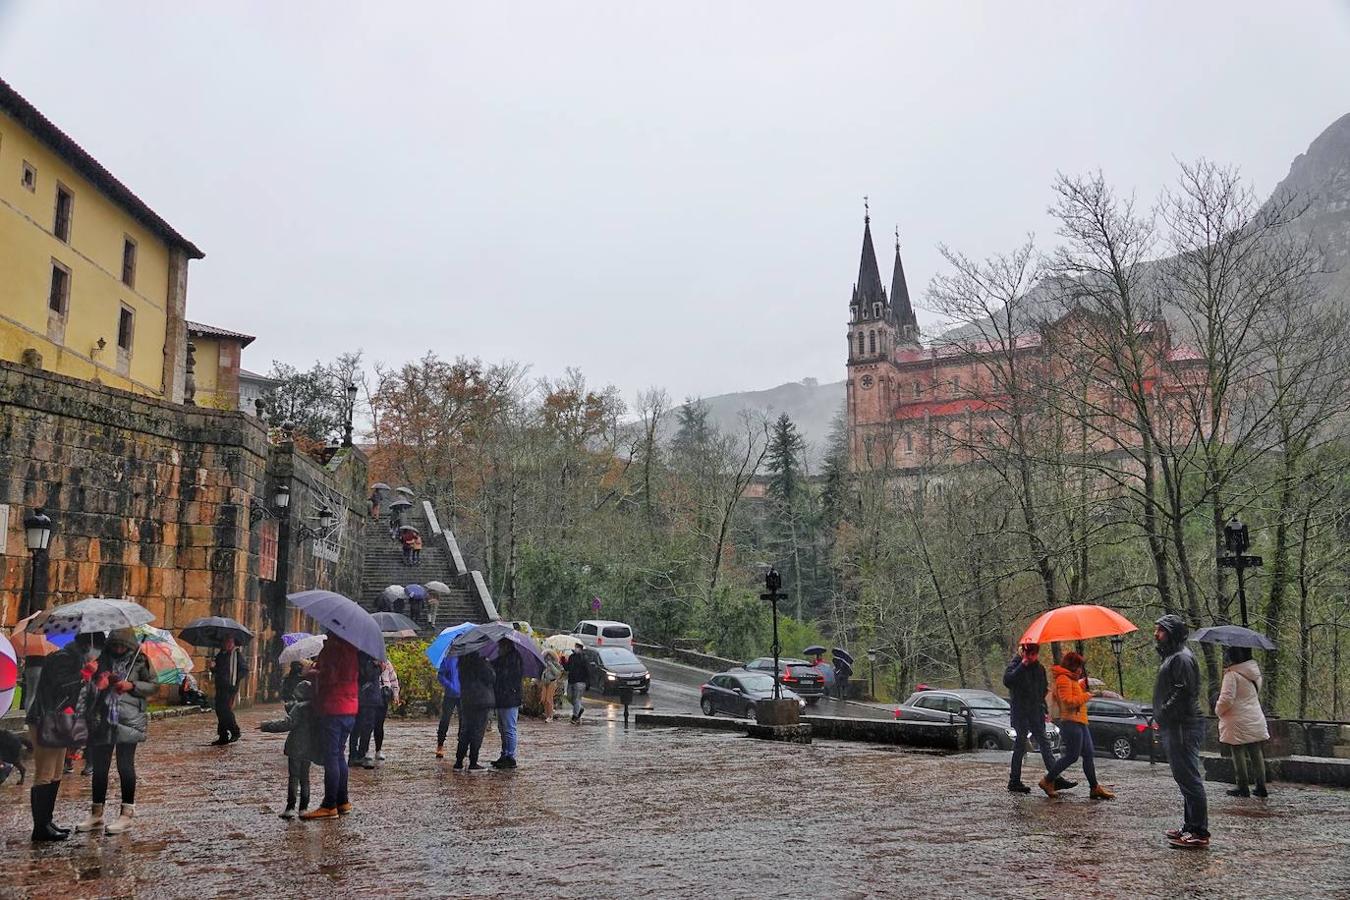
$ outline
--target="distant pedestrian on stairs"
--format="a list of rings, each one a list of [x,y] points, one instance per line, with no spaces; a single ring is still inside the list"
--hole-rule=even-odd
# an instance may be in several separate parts
[[[414,563],[414,540],[420,540],[414,531],[410,529],[404,529],[399,532],[399,537],[402,547],[402,558],[405,566],[412,566]]]
[[[412,534],[412,564],[417,566],[420,562],[420,556],[423,549],[423,541],[419,533],[415,531]]]

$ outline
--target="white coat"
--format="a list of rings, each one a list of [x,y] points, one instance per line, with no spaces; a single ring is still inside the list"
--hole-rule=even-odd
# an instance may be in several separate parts
[[[1221,689],[1214,709],[1218,719],[1219,739],[1222,744],[1237,745],[1264,741],[1270,738],[1259,695],[1262,679],[1258,665],[1253,659],[1225,668]]]

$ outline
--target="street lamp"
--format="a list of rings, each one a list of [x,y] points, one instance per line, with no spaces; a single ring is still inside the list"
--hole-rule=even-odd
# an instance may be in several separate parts
[[[25,543],[30,553],[30,589],[20,618],[26,618],[36,609],[38,598],[38,568],[40,559],[45,564],[52,531],[52,521],[45,513],[44,509],[40,507],[24,519]]]
[[[1124,643],[1124,639],[1123,635],[1115,635],[1110,638],[1110,644],[1115,656],[1118,679],[1118,688],[1122,697],[1124,697],[1122,656]]]
[[[872,701],[876,701],[875,682],[875,662],[878,654],[878,650],[874,648],[866,650],[866,654],[869,662],[869,681],[870,685],[869,692]]]
[[[1220,567],[1234,568],[1237,574],[1241,621],[1244,628],[1249,626],[1244,577],[1245,569],[1249,567],[1260,567],[1263,563],[1262,557],[1247,554],[1250,545],[1248,527],[1234,515],[1224,527],[1224,535],[1227,554],[1218,558],[1217,562]]]
[[[774,671],[774,700],[781,700],[781,678],[779,658],[780,654],[780,648],[778,622],[778,603],[786,596],[781,592],[782,580],[781,575],[771,566],[765,576],[766,593],[761,595],[761,599],[768,600],[772,607]]]
[[[346,419],[344,429],[343,447],[349,447],[353,446],[353,426],[354,408],[358,392],[358,388],[354,382],[349,382],[346,386],[347,405],[346,408]]]
[[[297,534],[297,545],[307,539],[325,539],[330,535],[336,523],[336,515],[326,506],[322,506],[314,518],[319,524],[319,530],[313,529],[303,521],[299,523]]]
[[[256,525],[260,521],[266,518],[281,519],[285,518],[289,506],[290,496],[289,487],[284,483],[278,482],[274,489],[271,508],[264,503],[250,501],[249,516],[250,526]]]

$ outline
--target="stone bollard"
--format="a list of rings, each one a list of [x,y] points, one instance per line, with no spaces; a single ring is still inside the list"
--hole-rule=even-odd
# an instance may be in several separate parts
[[[756,705],[756,722],[761,725],[773,726],[796,725],[800,723],[800,704],[795,700],[786,699],[778,700],[767,699],[759,701]]]

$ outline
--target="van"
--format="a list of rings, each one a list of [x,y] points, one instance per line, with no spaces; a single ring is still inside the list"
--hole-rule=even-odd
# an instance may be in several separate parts
[[[614,646],[633,650],[633,633],[631,627],[625,623],[605,620],[583,620],[574,628],[573,635],[577,641],[590,648]]]

